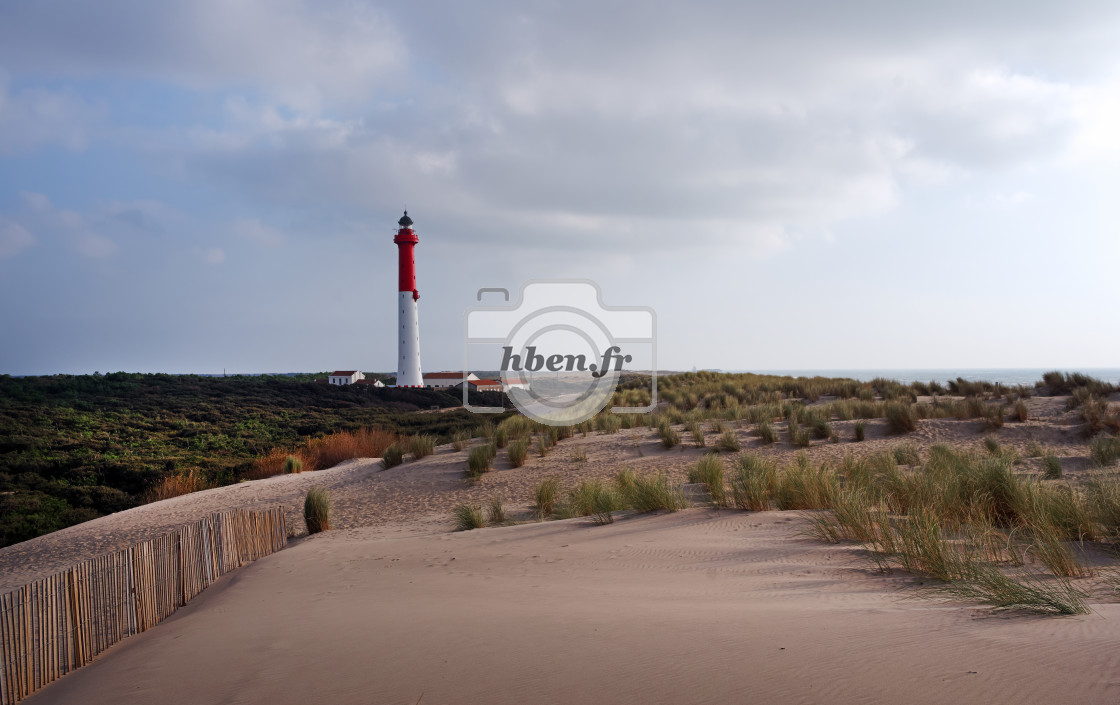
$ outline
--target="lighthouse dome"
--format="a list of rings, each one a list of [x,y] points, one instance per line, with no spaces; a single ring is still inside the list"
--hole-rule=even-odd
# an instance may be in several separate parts
[[[398,225],[403,228],[409,227],[413,225],[413,221],[408,215],[406,209],[403,216],[398,220]]]

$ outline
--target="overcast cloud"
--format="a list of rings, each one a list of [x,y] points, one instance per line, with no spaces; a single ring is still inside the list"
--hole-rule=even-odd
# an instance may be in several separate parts
[[[419,229],[422,355],[427,368],[452,368],[459,359],[463,312],[479,286],[517,287],[529,277],[590,276],[613,303],[654,305],[660,314],[661,360],[668,367],[766,368],[1115,366],[1120,334],[1100,325],[1120,291],[1114,272],[1119,236],[1113,193],[1120,171],[1120,7],[1113,3],[687,3],[465,3],[393,4],[248,0],[80,3],[59,1],[0,5],[0,293],[5,299],[0,371],[16,373],[126,369],[181,371],[390,368],[394,281],[393,223],[407,205]],[[1055,309],[1078,335],[1037,337]]]

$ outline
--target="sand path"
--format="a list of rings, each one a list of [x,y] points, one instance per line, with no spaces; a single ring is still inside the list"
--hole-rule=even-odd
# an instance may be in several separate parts
[[[912,599],[913,589],[898,590],[914,579],[871,574],[852,548],[838,548],[799,537],[804,521],[792,513],[751,513],[694,509],[675,514],[631,516],[605,527],[574,520],[459,533],[393,538],[367,528],[311,536],[224,578],[162,624],[115,647],[95,662],[24,701],[31,705],[81,702],[90,705],[241,703],[409,704],[480,703],[904,703],[1114,703],[1120,700],[1120,605],[1096,605],[1096,614],[1075,618],[997,616],[976,607]]]

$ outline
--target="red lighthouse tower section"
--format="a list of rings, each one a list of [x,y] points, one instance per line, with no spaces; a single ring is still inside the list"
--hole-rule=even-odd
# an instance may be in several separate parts
[[[418,300],[419,296],[416,286],[414,248],[418,241],[418,237],[411,227],[413,222],[405,210],[403,217],[398,222],[399,228],[394,241],[398,246],[399,266],[399,277],[398,292],[411,292],[414,300]]]

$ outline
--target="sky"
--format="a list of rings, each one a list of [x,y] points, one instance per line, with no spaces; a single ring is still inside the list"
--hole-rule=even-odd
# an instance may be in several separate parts
[[[533,279],[584,278],[596,281],[608,306],[650,306],[657,312],[657,366],[667,369],[1063,368],[1120,367],[1120,198],[1120,4],[1113,2],[657,2],[459,2],[371,3],[352,0],[101,0],[8,0],[0,9],[0,374],[145,371],[212,373],[396,369],[396,223],[405,207],[416,223],[421,355],[425,370],[462,368],[465,315],[481,287],[519,288]]]

